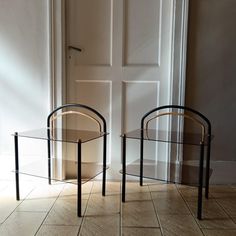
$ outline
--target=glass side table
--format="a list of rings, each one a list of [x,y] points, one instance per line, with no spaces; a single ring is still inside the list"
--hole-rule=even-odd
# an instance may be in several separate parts
[[[210,163],[210,145],[213,137],[211,134],[211,128],[209,120],[200,113],[190,108],[176,105],[169,105],[155,108],[143,116],[141,122],[141,129],[138,129],[122,134],[122,198],[122,202],[125,202],[126,182],[126,175],[136,176],[140,178],[140,186],[143,186],[143,178],[153,179],[167,182],[198,186],[198,202],[197,215],[198,219],[202,219],[202,191],[204,183],[204,170],[205,168],[205,197],[208,198],[209,188],[209,178],[211,174]],[[199,147],[199,166],[180,163],[170,163],[161,161],[151,160],[147,158],[144,158],[144,142],[155,142],[170,143],[178,145],[189,145]],[[206,121],[207,128],[203,127],[203,123],[196,119],[200,126],[202,132],[198,133],[191,133],[183,132],[183,133],[172,131],[170,132],[152,129],[148,129],[148,123],[153,120],[162,116],[171,115],[180,116],[195,121],[195,118],[186,113],[172,112],[173,109],[183,110],[195,114]],[[126,153],[127,139],[139,140],[140,144],[140,153],[138,159],[135,160],[127,164]],[[187,182],[189,177],[179,180],[181,179],[170,178],[161,174],[162,171],[167,169],[171,170],[182,169],[188,169],[195,181],[191,182]],[[160,113],[161,110],[165,110],[167,109],[171,111]],[[152,118],[146,121],[147,117],[154,114]],[[206,158],[206,167],[204,168],[204,158]],[[155,114],[158,110],[159,114]]]
[[[60,181],[77,185],[77,213],[78,217],[81,217],[81,210],[82,212],[81,204],[82,184],[86,182],[100,174],[103,173],[102,186],[102,195],[105,196],[106,172],[107,168],[106,160],[107,138],[106,126],[105,119],[97,112],[103,119],[104,123],[104,128],[102,132],[100,124],[100,131],[78,130],[54,128],[53,126],[50,126],[51,121],[57,116],[53,115],[59,110],[70,107],[84,108],[89,110],[93,112],[95,110],[84,105],[78,104],[66,104],[54,110],[48,117],[48,127],[46,128],[32,130],[24,132],[17,132],[14,134],[15,154],[15,168],[16,190],[16,199],[20,201],[20,189],[19,174],[24,174],[42,178],[48,179],[50,185],[52,180],[55,181]],[[77,179],[64,179],[59,178],[52,175],[52,168],[54,163],[57,158],[51,158],[51,148],[52,142],[59,142],[72,143],[77,146],[77,156],[75,161],[69,161],[77,167]],[[20,158],[18,144],[18,138],[27,138],[32,139],[47,140],[47,148],[48,156],[38,161],[33,160],[25,165],[20,166]],[[103,160],[102,164],[91,162],[82,162],[82,144],[86,143],[99,138],[103,138]],[[84,115],[84,113],[76,112],[79,115]],[[70,114],[72,113],[67,111],[63,114]],[[59,160],[62,162],[68,162],[68,160]]]

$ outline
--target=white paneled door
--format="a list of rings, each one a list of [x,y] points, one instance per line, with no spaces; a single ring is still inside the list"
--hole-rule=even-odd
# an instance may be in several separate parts
[[[110,134],[109,145],[109,161],[114,169],[120,165],[121,159],[121,143],[120,136],[121,132],[131,130],[140,127],[140,120],[142,115],[154,107],[171,103],[171,78],[172,30],[174,1],[170,0],[71,0],[66,2],[67,58],[67,85],[66,98],[67,102],[82,103],[93,107],[106,117]],[[151,159],[167,160],[168,146],[162,145],[150,144],[146,149],[146,155]],[[128,155],[130,160],[138,154],[139,144],[133,141],[129,143]],[[168,129],[168,122],[158,125]],[[88,147],[87,154],[96,150]],[[76,50],[68,46],[79,47],[81,51]]]

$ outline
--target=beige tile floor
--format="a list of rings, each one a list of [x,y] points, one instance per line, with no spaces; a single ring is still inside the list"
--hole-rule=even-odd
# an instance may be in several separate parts
[[[22,180],[21,185],[21,201],[15,201],[15,186],[13,180],[0,180],[0,236],[29,236],[34,235],[41,236],[72,236],[79,235],[88,236],[92,235],[111,236],[121,235],[128,236],[150,236],[154,235],[161,236],[196,236],[200,235],[209,236],[231,236],[236,235],[236,186],[211,186],[209,200],[204,200],[203,221],[196,220],[196,199],[197,193],[196,188],[172,184],[154,183],[147,183],[141,188],[136,181],[127,183],[127,199],[126,203],[121,203],[120,192],[121,187],[120,182],[107,182],[107,197],[101,197],[101,182],[97,181],[91,181],[83,185],[83,217],[79,218],[76,215],[76,186],[67,184],[57,183],[49,186],[46,181],[37,182],[26,180]]]

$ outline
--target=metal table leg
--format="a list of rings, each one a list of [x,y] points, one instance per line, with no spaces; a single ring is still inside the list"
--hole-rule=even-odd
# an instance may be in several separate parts
[[[82,199],[82,188],[81,184],[82,186],[81,179],[81,140],[79,140],[78,144],[77,153],[78,151],[77,156],[77,162],[78,160],[77,167],[77,216],[80,217],[82,216],[82,201],[81,203]]]
[[[20,200],[20,196],[19,181],[19,159],[18,144],[18,133],[16,132],[14,136],[15,152],[15,173],[16,189],[16,200]]]
[[[51,148],[50,144],[51,146],[50,141],[48,136],[47,144],[48,150],[48,182],[50,186],[51,184]]]
[[[106,135],[104,135],[103,142],[103,175],[102,190],[102,195],[105,196],[106,188],[106,149],[107,149],[106,145],[107,143],[107,139]]]
[[[140,186],[143,186],[143,148],[144,144],[143,133],[143,129],[141,132],[140,148]]]
[[[204,156],[204,143],[201,142],[200,147],[200,152],[199,169],[199,178],[198,195],[198,206],[197,217],[200,221],[202,218],[202,196],[203,180],[203,172]]]
[[[209,196],[209,181],[210,175],[209,177],[210,173],[209,174],[210,170],[210,157],[211,143],[210,136],[208,136],[208,141],[207,152],[206,165],[206,169],[205,184],[206,184],[205,189],[205,196],[208,200]]]
[[[125,202],[125,198],[126,184],[126,135],[123,135],[122,140],[122,202]]]

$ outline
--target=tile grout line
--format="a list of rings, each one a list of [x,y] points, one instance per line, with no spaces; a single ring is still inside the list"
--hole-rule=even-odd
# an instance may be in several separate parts
[[[194,214],[191,210],[187,203],[187,201],[186,201],[181,193],[181,190],[180,192],[176,185],[175,183],[174,185],[177,191],[180,195],[189,211],[192,216],[198,227],[202,233],[202,235],[204,235],[205,236],[205,235],[202,228],[201,229],[200,225],[197,220]]]
[[[79,229],[77,235],[78,236],[79,236],[79,235],[81,232],[84,222],[85,217],[88,207],[89,202],[91,195],[94,185],[94,180],[92,183],[92,186],[89,193],[89,197],[88,197],[84,212],[84,216],[83,214]]]
[[[60,196],[66,185],[65,184],[58,195],[50,208],[47,212],[43,220],[35,233],[34,236],[36,236],[39,231],[41,228],[47,217],[52,209],[56,203],[56,202]]]
[[[129,228],[133,229],[131,228],[135,229],[137,228],[140,229],[160,229],[160,227],[150,226],[147,227],[143,226],[124,226],[124,228]]]
[[[189,196],[192,202],[192,197],[188,195],[185,198],[185,195],[177,185],[175,185],[175,188],[179,194],[186,206],[191,215],[194,219],[192,225],[197,224],[198,227],[203,236],[207,236],[208,230],[213,232],[215,230],[224,233],[226,230],[226,234],[232,230],[232,232],[236,232],[236,227],[233,228],[236,224],[233,214],[232,217],[227,211],[227,207],[225,208],[223,204],[219,201],[231,198],[230,193],[225,196],[217,198],[211,194],[209,200],[216,204],[219,208],[221,210],[225,213],[228,218],[233,221],[232,228],[219,228],[220,225],[213,226],[213,228],[208,228],[201,224],[195,216],[194,212],[188,203]],[[50,208],[46,211],[17,211],[21,205],[31,199],[27,199],[38,186],[32,186],[27,194],[21,200],[17,206],[12,208],[14,209],[11,212],[0,225],[1,228],[8,220],[10,216],[16,212],[27,212],[40,213],[45,212],[45,216],[40,223],[40,220],[38,226],[36,227],[34,235],[37,236],[44,225],[48,225],[61,226],[61,224],[44,224],[53,207],[54,207],[58,199],[61,197],[64,190],[69,184],[62,185],[61,191],[59,188],[58,194],[54,197],[52,197],[56,199],[55,200]],[[84,205],[85,207],[84,214],[79,225],[76,230],[75,235],[79,236],[79,235],[83,234],[86,224],[86,215],[88,212],[90,204],[89,202],[93,196],[94,182],[90,181],[92,182],[90,190],[86,194],[88,198]],[[159,213],[155,205],[155,198],[153,194],[156,191],[151,191],[151,184],[147,184],[152,203],[155,213],[157,219],[160,227],[148,227],[153,228],[160,229],[162,236],[164,236],[164,229],[161,224]],[[123,229],[128,228],[144,228],[146,227],[126,226],[123,227],[122,222],[123,210],[122,212],[121,189],[121,181],[119,187],[120,191],[120,195],[119,204],[120,208],[119,211],[120,214],[119,219],[119,226],[118,231],[116,231],[117,235],[122,235]],[[69,226],[76,226],[74,225],[66,225]],[[211,216],[209,219],[206,220],[211,220]],[[188,190],[188,188],[185,189]],[[195,202],[195,196],[194,199]],[[195,190],[194,193],[195,195]]]
[[[26,197],[21,200],[21,201],[13,210],[6,218],[1,224],[2,226],[7,220],[7,218],[8,220],[10,216],[15,212],[16,212],[16,210],[25,200],[32,192],[35,188],[35,187],[25,196]]]
[[[156,208],[154,203],[152,195],[150,190],[149,185],[147,185],[148,187],[149,192],[151,199],[152,203],[156,216],[157,220],[159,224],[160,232],[161,230],[161,235],[164,236],[164,231],[162,227],[160,219]]]
[[[232,221],[236,226],[236,222],[232,219],[234,218],[230,216],[224,208],[222,205],[221,207],[221,205],[213,195],[211,193],[210,197],[211,195],[211,199],[206,199],[208,200],[212,200],[218,205],[220,209],[222,209],[224,213],[228,216],[228,218],[232,220]],[[199,228],[203,230],[207,229],[208,231],[208,228],[201,228],[199,223],[198,222],[195,218],[194,214],[191,211],[191,209],[190,211],[198,225],[199,225]],[[214,228],[214,230],[227,230],[223,228],[222,228]],[[228,230],[236,229],[236,228],[230,228],[230,229],[226,229]],[[182,196],[181,191],[178,190],[181,196]],[[184,198],[185,197],[182,197],[185,202],[186,202]],[[186,204],[189,209],[190,209],[188,206],[187,202]],[[211,230],[213,230],[212,228]]]
[[[223,211],[229,218],[229,219],[233,220],[232,221],[235,225],[236,227],[236,223],[233,218],[226,210],[217,200],[213,195],[213,197],[216,203]]]

